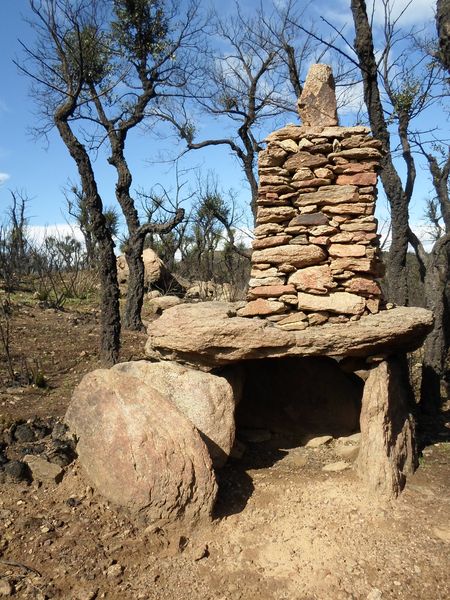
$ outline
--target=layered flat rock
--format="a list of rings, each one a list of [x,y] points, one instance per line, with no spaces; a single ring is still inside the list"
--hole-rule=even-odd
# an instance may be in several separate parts
[[[431,312],[421,308],[409,308],[401,307],[364,317],[359,320],[341,324],[328,324],[310,327],[301,331],[287,331],[263,319],[254,319],[236,316],[237,304],[221,302],[209,302],[200,304],[182,304],[169,309],[148,327],[149,338],[146,345],[146,352],[149,357],[161,359],[172,359],[200,366],[207,369],[243,360],[272,357],[299,356],[368,356],[381,353],[389,355],[402,351],[410,351],[420,346],[433,324],[433,317]]]

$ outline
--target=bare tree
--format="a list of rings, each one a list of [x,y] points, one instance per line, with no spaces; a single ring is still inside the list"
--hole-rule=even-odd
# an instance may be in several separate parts
[[[97,263],[96,243],[86,197],[82,189],[76,185],[72,185],[69,190],[64,191],[66,200],[67,210],[70,216],[73,217],[83,236],[85,245],[87,266],[93,268]],[[103,210],[107,226],[111,233],[113,240],[117,237],[119,230],[119,215],[117,211],[114,207],[108,207]]]
[[[102,200],[99,193],[92,163],[87,149],[73,126],[85,101],[85,91],[89,80],[103,76],[106,67],[102,52],[96,52],[98,59],[93,70],[83,63],[83,48],[87,43],[87,38],[83,34],[83,25],[101,3],[96,1],[90,2],[79,0],[72,2],[65,0],[29,0],[34,19],[32,25],[36,33],[36,41],[33,48],[22,43],[26,58],[18,67],[32,80],[34,97],[41,110],[42,122],[40,132],[44,134],[55,127],[77,167],[99,253],[99,270],[101,286],[101,333],[100,350],[102,359],[107,365],[117,362],[120,345],[119,293],[113,240],[104,215]]]
[[[117,174],[116,197],[122,209],[128,229],[128,235],[124,249],[130,272],[124,319],[124,325],[131,329],[142,329],[141,312],[144,290],[144,271],[142,256],[146,235],[154,233],[163,235],[171,231],[184,218],[184,209],[179,207],[170,219],[163,223],[141,223],[132,190],[132,174],[125,156],[126,143],[129,132],[144,121],[152,111],[149,107],[152,103],[161,104],[166,97],[183,96],[188,93],[189,86],[194,86],[200,74],[199,64],[194,58],[194,51],[198,52],[204,25],[199,13],[199,4],[194,0],[188,4],[184,16],[178,3],[164,3],[159,0],[137,0],[131,3],[126,0],[113,0],[114,14],[110,26],[113,43],[107,68],[120,74],[121,97],[103,93],[108,77],[87,82],[89,97],[96,112],[95,121],[105,131],[110,149],[109,163],[115,167]],[[98,30],[95,44],[101,44],[102,31]],[[97,60],[90,56],[90,60]]]
[[[440,392],[440,383],[446,372],[446,361],[449,348],[450,332],[450,312],[448,288],[450,269],[450,199],[449,195],[450,153],[449,148],[441,148],[441,159],[426,148],[424,144],[419,142],[418,147],[427,161],[435,192],[435,202],[430,204],[431,210],[431,216],[435,225],[436,239],[430,252],[426,252],[419,238],[412,231],[410,235],[419,263],[421,275],[424,285],[426,307],[433,311],[435,320],[433,331],[429,334],[425,342],[424,347],[421,394],[423,411],[434,413],[439,406]],[[443,225],[439,224],[442,218]]]
[[[1,227],[0,238],[0,279],[2,279],[4,287],[7,292],[11,292],[19,285],[21,276],[25,275],[29,268],[29,246],[27,236],[27,226],[28,222],[27,209],[30,199],[25,191],[14,190],[10,190],[11,202],[6,212],[6,223]]]
[[[445,287],[441,280],[441,275],[446,279],[448,272],[448,260],[446,256],[447,234],[437,241],[431,253],[427,255],[409,223],[409,206],[416,178],[416,166],[414,154],[414,140],[418,143],[429,164],[441,209],[448,214],[448,170],[439,168],[437,161],[424,149],[419,132],[413,130],[412,121],[438,100],[441,94],[442,74],[438,62],[422,54],[413,62],[411,49],[400,51],[394,48],[397,43],[411,37],[411,32],[402,32],[397,24],[402,13],[395,19],[392,15],[393,4],[388,0],[382,0],[384,11],[384,46],[378,62],[375,58],[372,30],[364,0],[351,0],[351,5],[356,34],[354,46],[358,59],[364,86],[364,96],[373,133],[383,144],[383,151],[381,179],[391,210],[392,241],[389,253],[388,272],[389,295],[392,300],[403,305],[408,304],[408,293],[406,273],[406,259],[408,243],[412,244],[419,259],[424,282],[427,307],[435,311],[435,327],[425,345],[425,374],[422,401],[439,405],[440,397],[436,383],[443,374],[443,362],[446,352],[446,337],[443,332],[444,324],[448,320],[447,308],[442,298]],[[393,159],[392,136],[390,127],[393,123],[396,127],[395,132],[399,140],[399,148],[406,172],[404,185]],[[380,87],[387,101],[383,102]]]
[[[198,150],[213,146],[226,146],[236,158],[242,168],[250,189],[250,206],[255,219],[258,190],[258,183],[256,171],[256,160],[264,135],[270,132],[264,128],[265,124],[273,125],[273,119],[288,111],[297,114],[296,101],[301,89],[302,68],[312,52],[311,37],[294,41],[298,36],[294,31],[295,1],[289,1],[286,7],[267,16],[260,8],[247,15],[237,2],[233,17],[220,17],[216,14],[211,20],[211,34],[214,39],[214,49],[209,54],[206,69],[206,81],[196,94],[197,108],[221,125],[225,132],[224,136],[198,140],[196,134],[195,107],[190,103],[185,104],[181,112],[177,108],[165,107],[160,115],[172,124],[186,144],[188,150]]]

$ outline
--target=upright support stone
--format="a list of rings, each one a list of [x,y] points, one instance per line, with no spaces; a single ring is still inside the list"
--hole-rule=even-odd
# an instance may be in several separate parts
[[[325,127],[338,125],[337,110],[335,91],[335,84],[333,74],[330,66],[325,64],[313,64],[307,75],[303,91],[298,101],[298,108],[300,117],[304,126]]]
[[[382,362],[371,371],[364,388],[360,420],[361,434],[361,445],[358,461],[358,471],[360,476],[370,490],[389,499],[397,497],[405,485],[407,476],[413,473],[417,465],[417,457],[414,436],[414,422],[409,410],[409,386],[404,361],[397,357]]]

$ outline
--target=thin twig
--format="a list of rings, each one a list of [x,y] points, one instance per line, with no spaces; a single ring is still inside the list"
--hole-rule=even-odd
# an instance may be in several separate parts
[[[42,577],[42,575],[39,571],[32,567],[25,565],[25,564],[13,561],[8,561],[0,559],[0,564],[6,565],[7,566],[21,568],[28,572],[34,573],[40,577]]]

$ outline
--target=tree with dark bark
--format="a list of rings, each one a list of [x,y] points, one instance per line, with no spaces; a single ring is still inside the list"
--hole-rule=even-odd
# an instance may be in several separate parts
[[[380,59],[376,60],[371,26],[364,0],[351,0],[351,5],[356,34],[354,46],[362,76],[364,89],[364,97],[373,134],[383,145],[381,179],[391,210],[391,225],[392,237],[387,270],[389,298],[400,305],[408,304],[406,261],[408,243],[412,244],[420,262],[424,282],[427,307],[435,311],[436,318],[435,327],[425,346],[424,381],[422,401],[437,406],[440,400],[439,390],[434,383],[443,375],[443,362],[446,351],[446,337],[443,333],[443,323],[448,320],[447,309],[443,300],[443,284],[439,282],[441,275],[447,276],[448,268],[445,264],[446,235],[438,241],[430,255],[426,254],[421,243],[410,227],[409,218],[409,207],[416,178],[416,165],[414,155],[414,139],[420,139],[420,133],[412,131],[412,120],[439,99],[440,93],[435,90],[442,82],[442,73],[436,60],[426,61],[423,55],[412,65],[407,52],[393,52],[396,43],[411,34],[399,34],[397,27],[399,17],[392,19],[392,3],[388,0],[382,0],[385,18],[384,27],[384,45]],[[447,185],[448,173],[441,171],[432,156],[423,150],[424,146],[419,142],[430,166],[439,201],[445,208],[446,204],[443,189]],[[395,124],[406,173],[404,185],[393,159],[391,124]],[[382,89],[387,102],[383,102],[380,89]]]
[[[183,96],[190,85],[194,85],[199,75],[198,63],[192,58],[194,49],[198,50],[203,26],[197,2],[188,3],[184,17],[179,18],[180,7],[175,3],[170,6],[158,0],[113,0],[114,13],[110,26],[108,71],[120,74],[121,97],[104,92],[107,76],[98,81],[90,81],[88,87],[89,99],[96,111],[95,121],[104,131],[108,141],[110,153],[108,161],[117,171],[116,197],[125,218],[128,234],[124,249],[130,273],[128,284],[127,301],[123,319],[125,327],[136,330],[143,328],[141,314],[144,292],[144,270],[142,255],[146,236],[151,233],[162,235],[171,231],[184,218],[184,210],[178,207],[172,218],[163,223],[141,222],[132,191],[132,174],[125,155],[126,142],[130,131],[142,124],[151,111],[149,105],[163,102],[165,97]],[[96,45],[102,41],[102,30],[96,32]]]
[[[97,263],[97,257],[95,237],[93,231],[86,197],[83,191],[79,186],[74,185],[69,188],[71,189],[64,192],[66,200],[67,210],[68,214],[73,217],[83,236],[86,254],[86,263],[88,267],[94,267]],[[119,215],[114,207],[104,208],[104,214],[107,225],[114,240],[117,236],[119,231]]]
[[[47,59],[47,81],[53,77],[51,84],[59,84],[60,71],[77,80],[78,85],[76,97],[70,93],[71,109],[65,120],[70,125],[78,124],[76,131],[83,143],[87,159],[105,143],[109,150],[108,162],[116,169],[116,198],[123,212],[128,232],[124,249],[130,272],[126,305],[123,317],[124,327],[137,330],[143,328],[141,314],[144,292],[144,270],[142,255],[146,235],[151,232],[166,233],[182,220],[184,213],[180,207],[165,223],[141,222],[132,190],[132,172],[126,157],[126,146],[130,132],[143,123],[149,114],[148,107],[150,103],[163,103],[165,98],[187,93],[188,84],[195,85],[199,67],[190,54],[199,46],[203,23],[199,17],[198,4],[195,0],[185,6],[185,17],[180,17],[178,2],[164,3],[160,0],[47,0],[41,3],[31,0],[32,8],[42,23],[52,23],[47,29],[58,61],[56,65]],[[39,61],[46,60],[45,49],[41,48],[39,54],[27,53]],[[81,177],[83,195],[88,198],[87,181]],[[53,14],[65,16],[46,19]],[[51,28],[57,29],[52,38]],[[66,130],[64,141],[69,141]],[[50,85],[49,94],[55,91]]]
[[[441,160],[419,141],[418,148],[427,161],[435,192],[435,202],[430,216],[434,219],[436,238],[431,251],[426,252],[419,238],[411,231],[410,238],[419,262],[420,272],[424,287],[426,307],[433,311],[435,320],[433,331],[427,337],[424,346],[421,393],[421,404],[424,412],[433,413],[438,409],[439,405],[441,381],[446,373],[446,361],[449,349],[450,335],[450,311],[448,290],[450,270],[450,199],[449,194],[450,160],[450,153],[449,148],[442,148]],[[443,225],[439,224],[442,218]]]
[[[88,41],[83,35],[83,21],[97,6],[97,2],[89,3],[81,1],[73,2],[62,0],[29,0],[34,19],[32,25],[36,33],[36,42],[33,49],[22,43],[26,58],[18,67],[32,80],[34,97],[41,110],[42,122],[39,133],[46,134],[52,127],[56,128],[69,153],[76,164],[99,253],[99,272],[101,287],[101,321],[100,350],[101,358],[105,364],[113,364],[117,361],[120,347],[120,328],[119,295],[113,239],[107,225],[91,159],[74,126],[84,99],[84,95],[89,79],[103,76],[105,65],[100,52],[95,73],[87,69],[83,61],[82,49]]]

